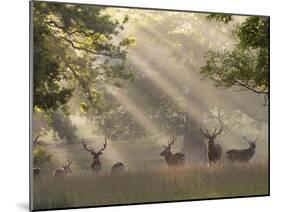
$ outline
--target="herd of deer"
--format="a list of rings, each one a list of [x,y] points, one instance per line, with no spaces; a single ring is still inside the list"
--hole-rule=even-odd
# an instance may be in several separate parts
[[[93,160],[90,166],[90,167],[94,173],[98,173],[101,169],[101,165],[100,158],[99,158],[103,153],[107,146],[107,140],[105,137],[105,141],[102,148],[98,151],[95,151],[94,148],[90,147],[89,148],[84,140],[82,140],[82,145],[86,151],[91,152],[89,153],[93,156]],[[53,172],[53,176],[55,179],[59,179],[63,178],[70,173],[72,173],[72,170],[70,166],[72,163],[72,159],[71,161],[69,157],[66,163],[67,164],[65,164],[58,168]],[[125,171],[125,165],[121,162],[117,162],[112,166],[111,173],[113,174],[117,174],[121,173]],[[41,172],[40,168],[33,168],[33,175],[34,179],[40,179],[41,177]]]
[[[215,129],[212,134],[208,130],[204,131],[201,127],[200,130],[201,132],[204,137],[208,140],[207,151],[207,155],[208,161],[210,166],[215,164],[220,163],[222,154],[222,149],[220,145],[219,144],[215,144],[215,140],[217,136],[221,134],[223,130],[223,127],[221,123],[221,126],[219,130]],[[243,138],[249,145],[249,147],[245,149],[232,149],[226,152],[227,156],[228,159],[232,162],[238,162],[242,163],[247,162],[254,156],[255,152],[257,138],[254,140],[248,140],[244,135]],[[168,145],[164,146],[164,150],[159,154],[164,157],[169,167],[170,166],[184,166],[185,162],[185,155],[181,153],[177,153],[173,154],[171,151],[171,147],[175,142],[177,137],[173,136],[172,136],[170,140],[168,140]]]
[[[214,165],[220,162],[222,154],[222,149],[220,145],[214,143],[217,136],[221,134],[223,130],[223,126],[221,122],[221,126],[219,130],[215,129],[212,134],[208,130],[204,131],[201,127],[200,130],[202,134],[208,141],[207,150],[208,150],[207,154],[209,163],[209,165]],[[254,156],[255,152],[257,138],[254,140],[249,140],[245,137],[242,138],[249,143],[249,148],[245,149],[232,149],[226,152],[228,159],[232,162],[241,162],[239,163],[247,162]],[[176,142],[176,136],[172,136],[168,141],[167,146],[164,146],[164,150],[159,155],[164,157],[168,166],[184,166],[185,162],[185,155],[179,152],[174,154],[171,151],[171,146]],[[102,148],[98,151],[95,151],[93,147],[88,147],[86,142],[82,139],[82,145],[85,150],[89,152],[93,156],[93,160],[90,166],[91,170],[95,173],[100,172],[101,168],[100,156],[102,155],[107,146],[107,140],[105,137],[105,141]],[[72,172],[70,166],[73,162],[68,158],[66,164],[57,169],[52,173],[55,179],[64,177],[68,174]],[[112,174],[117,174],[121,173],[125,171],[125,166],[122,162],[118,162],[113,165],[111,171]],[[33,168],[33,178],[40,178],[41,174],[41,170],[38,168]]]
[[[222,149],[220,145],[219,144],[215,144],[215,140],[217,136],[221,134],[223,130],[223,126],[221,122],[220,123],[221,125],[219,130],[215,129],[211,135],[208,130],[204,131],[201,127],[200,130],[203,135],[208,141],[208,153],[207,153],[209,164],[212,165],[220,162],[222,153]],[[227,158],[232,162],[241,162],[239,163],[247,162],[253,157],[255,153],[256,143],[258,137],[254,140],[248,140],[244,135],[243,138],[249,145],[249,147],[245,149],[232,149],[226,152]]]

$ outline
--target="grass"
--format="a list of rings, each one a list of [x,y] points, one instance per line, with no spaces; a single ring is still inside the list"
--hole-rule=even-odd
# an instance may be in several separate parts
[[[152,170],[144,171],[144,169],[140,170],[129,171],[121,175],[115,176],[108,173],[102,173],[97,175],[80,173],[79,175],[70,175],[61,181],[56,181],[50,176],[43,177],[41,181],[34,182],[34,209],[45,209],[70,207],[93,206],[136,203],[155,202],[179,200],[186,200],[212,198],[263,195],[268,194],[268,170],[267,163],[261,162],[255,162],[247,164],[226,164],[215,167],[209,167],[204,165],[181,168],[162,168],[160,167],[156,170]]]

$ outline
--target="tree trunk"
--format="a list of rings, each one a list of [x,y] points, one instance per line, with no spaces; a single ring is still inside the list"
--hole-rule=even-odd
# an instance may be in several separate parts
[[[183,144],[183,152],[186,156],[186,163],[189,164],[194,164],[207,163],[207,152],[206,143],[205,145],[203,136],[200,131],[200,127],[198,122],[193,118],[191,114],[187,112],[185,116],[185,122]]]

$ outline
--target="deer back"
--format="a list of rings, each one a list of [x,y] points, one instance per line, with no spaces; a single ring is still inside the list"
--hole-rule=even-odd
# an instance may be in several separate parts
[[[55,178],[64,177],[65,175],[65,173],[64,168],[60,167],[62,168],[57,168],[53,173],[53,177]]]
[[[125,170],[125,165],[121,162],[117,162],[119,163],[115,163],[112,167],[111,172],[112,174],[116,174],[123,173]]]
[[[172,165],[176,165],[183,166],[185,163],[185,155],[181,153],[176,153],[172,156],[173,158],[172,163],[174,164]]]
[[[237,150],[239,149],[232,149],[226,152],[227,155],[229,160],[235,162],[235,161],[240,162],[247,162],[254,156],[255,152],[256,145],[255,142],[257,141],[258,137],[253,141],[251,141],[247,140],[245,136],[243,136],[243,139],[248,142],[249,146],[249,148],[245,149]]]
[[[228,159],[231,161],[243,162],[247,162],[254,156],[255,152],[255,150],[250,148],[246,149],[239,150],[233,149],[226,152],[228,156]]]
[[[33,168],[33,178],[36,179],[40,178],[41,176],[41,172],[40,168]]]
[[[63,177],[70,173],[72,173],[72,169],[70,167],[71,163],[72,165],[72,160],[69,159],[71,158],[68,158],[66,163],[62,167],[58,168],[53,172],[53,176],[56,178],[61,177]]]

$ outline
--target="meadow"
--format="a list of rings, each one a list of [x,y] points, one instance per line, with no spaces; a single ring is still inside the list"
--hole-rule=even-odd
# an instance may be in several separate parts
[[[111,175],[110,172],[103,172],[96,175],[89,172],[79,172],[79,174],[74,174],[69,175],[64,179],[56,180],[49,176],[42,177],[42,179],[34,182],[33,201],[35,210],[55,208],[96,206],[122,204],[185,200],[189,200],[211,198],[264,195],[268,195],[268,168],[266,162],[256,162],[245,164],[231,164],[225,163],[218,166],[210,167],[206,165],[194,166],[187,166],[183,168],[168,168],[164,166],[149,170],[145,169],[140,169],[128,170],[124,173],[119,175]]]

